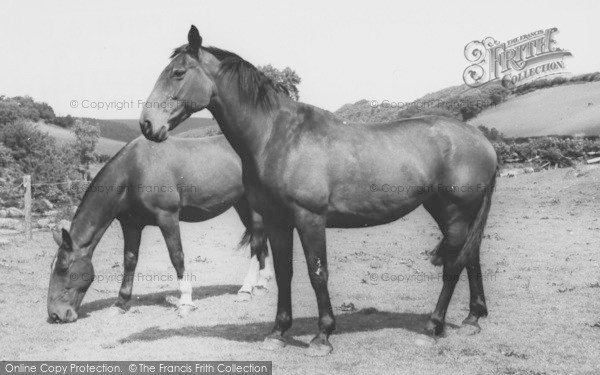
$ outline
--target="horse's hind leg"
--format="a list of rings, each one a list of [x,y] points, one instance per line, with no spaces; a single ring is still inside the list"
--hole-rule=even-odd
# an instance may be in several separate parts
[[[124,273],[122,283],[117,301],[115,303],[115,307],[124,312],[129,309],[129,302],[132,295],[133,281],[137,263],[142,230],[144,226],[134,223],[120,221],[124,239]]]
[[[471,206],[462,207],[450,202],[444,202],[440,197],[435,197],[424,205],[437,222],[444,237],[437,246],[435,255],[443,261],[443,286],[436,306],[426,326],[426,331],[434,335],[442,335],[444,327],[446,312],[458,280],[465,266],[455,262],[460,253],[463,249],[477,209]],[[473,296],[483,295],[483,287],[479,288],[479,284],[470,282],[472,299],[471,306],[473,313]],[[478,268],[479,262],[479,256],[475,259],[471,259],[469,265]],[[477,270],[472,267],[470,274]],[[478,255],[479,248],[475,251]]]
[[[179,315],[183,316],[192,311],[195,307],[192,301],[192,288],[189,275],[186,274],[184,256],[181,240],[178,213],[166,212],[158,215],[158,225],[164,237],[172,264],[175,269],[179,283],[180,293],[180,303],[178,307]]]
[[[257,283],[259,272],[259,262],[256,255],[252,255],[250,260],[250,264],[242,286],[238,291],[235,300],[237,302],[246,302],[252,299],[253,288]]]
[[[442,239],[430,254],[430,262],[434,265],[439,266],[443,265],[446,246],[445,246],[447,231],[448,214],[446,204],[439,196],[434,196],[424,203],[424,207],[432,216],[438,225],[439,228],[443,235]]]
[[[264,267],[261,269],[259,269],[259,277],[253,291],[254,294],[268,293],[268,284],[274,277],[274,266],[271,252],[265,243],[265,248],[264,263]],[[266,234],[265,236],[265,241],[266,243]]]
[[[467,269],[470,292],[470,300],[469,313],[462,323],[463,328],[472,327],[466,332],[472,334],[478,333],[481,329],[478,323],[479,317],[484,317],[488,315],[483,286],[481,268],[479,254],[467,265]]]
[[[269,292],[267,286],[273,275],[273,269],[272,260],[268,255],[267,239],[262,216],[251,209],[247,200],[243,197],[234,207],[247,230],[240,245],[243,245],[245,241],[249,238],[251,254],[250,266],[242,286],[239,290],[236,297],[236,301],[249,301],[255,293],[257,295]]]
[[[266,231],[264,227],[264,223],[261,215],[253,211],[252,214],[252,229],[251,252],[257,255],[259,266],[258,279],[253,287],[253,294],[263,294],[268,292],[268,283],[274,276],[274,269],[272,257],[272,253],[269,257],[269,249],[267,243],[267,238]]]

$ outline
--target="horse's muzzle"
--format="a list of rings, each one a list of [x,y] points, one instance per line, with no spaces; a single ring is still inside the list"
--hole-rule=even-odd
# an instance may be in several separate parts
[[[67,323],[74,322],[78,319],[78,315],[76,311],[71,307],[66,307],[68,308],[62,309],[58,308],[53,311],[49,311],[49,318],[52,323]]]
[[[140,128],[144,136],[148,139],[155,142],[162,142],[168,138],[168,130],[166,126],[162,126],[158,132],[154,133],[152,124],[149,120],[140,121]]]

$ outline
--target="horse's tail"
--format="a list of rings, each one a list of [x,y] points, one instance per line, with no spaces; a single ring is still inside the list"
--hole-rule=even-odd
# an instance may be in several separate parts
[[[454,261],[450,264],[454,267],[462,268],[468,264],[479,255],[479,251],[484,229],[486,224],[491,204],[492,196],[495,189],[496,178],[496,174],[495,172],[489,184],[486,188],[482,203],[469,229],[466,240],[461,250]]]
[[[237,246],[238,250],[250,245],[251,257],[256,256],[259,261],[261,271],[265,265],[265,259],[268,255],[267,237],[264,231],[253,233],[251,229],[246,229],[239,242]]]
[[[253,237],[252,233],[250,229],[246,229],[239,242],[237,246],[238,251],[239,250],[245,247],[250,245]]]

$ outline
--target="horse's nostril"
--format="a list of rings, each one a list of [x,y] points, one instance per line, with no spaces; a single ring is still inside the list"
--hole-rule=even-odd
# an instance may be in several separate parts
[[[146,120],[140,123],[140,125],[141,129],[144,134],[148,134],[151,130],[152,124],[149,120]]]
[[[60,320],[57,314],[56,313],[52,313],[51,316],[50,315],[52,321],[56,321],[55,322]]]
[[[167,128],[163,126],[159,132],[158,137],[156,137],[160,140],[164,140],[166,138],[167,134]]]

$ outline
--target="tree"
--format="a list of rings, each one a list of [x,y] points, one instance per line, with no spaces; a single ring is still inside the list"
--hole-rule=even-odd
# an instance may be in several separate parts
[[[502,142],[504,139],[504,134],[497,130],[495,127],[491,128],[489,136],[489,139],[494,142]]]
[[[483,91],[483,92],[489,99],[490,104],[493,105],[497,105],[503,102],[510,93],[511,92],[507,89],[501,86],[492,86],[488,89]]]
[[[35,102],[34,104],[34,108],[36,109],[39,114],[40,119],[41,119],[47,122],[52,122],[53,119],[54,121],[55,115],[54,111],[51,106],[44,102]]]
[[[4,96],[0,96],[0,124],[12,123],[18,118],[24,118],[36,122],[41,119],[47,122],[51,122],[54,120],[55,116],[53,109],[47,103],[39,102],[35,102],[30,96],[17,96],[10,98]]]
[[[9,100],[0,100],[0,126],[13,123],[21,117],[21,112],[19,106],[19,104],[13,101]]]
[[[12,157],[22,168],[24,173],[33,174],[40,172],[40,160],[51,157],[54,152],[55,146],[55,140],[47,134],[40,131],[31,123],[24,119],[18,119],[17,121],[5,125],[0,132],[0,142],[4,144],[7,148],[11,149]]]
[[[75,152],[80,163],[88,167],[90,163],[94,161],[94,151],[100,137],[100,129],[86,121],[79,119],[77,119],[72,129],[76,138],[74,145]]]
[[[475,94],[465,94],[460,100],[460,112],[463,121],[467,121],[478,115],[482,111],[484,107],[482,96]]]
[[[283,86],[287,91],[290,97],[294,100],[299,100],[299,91],[297,87],[300,83],[301,79],[295,71],[288,67],[280,71],[279,69],[275,68],[270,64],[265,66],[259,66],[258,69],[275,83],[275,84]]]
[[[483,125],[479,125],[477,128],[481,131],[486,138],[492,142],[504,142],[505,137],[504,134],[499,131],[495,128],[493,127],[490,131],[487,127]]]
[[[70,115],[66,115],[68,116],[56,116],[52,121],[52,123],[56,125],[67,129],[71,127],[75,124],[75,118]]]
[[[29,96],[16,96],[11,99],[17,102],[20,108],[21,116],[34,122],[37,122],[40,118],[40,114],[37,108],[36,109],[36,104],[34,100]]]

